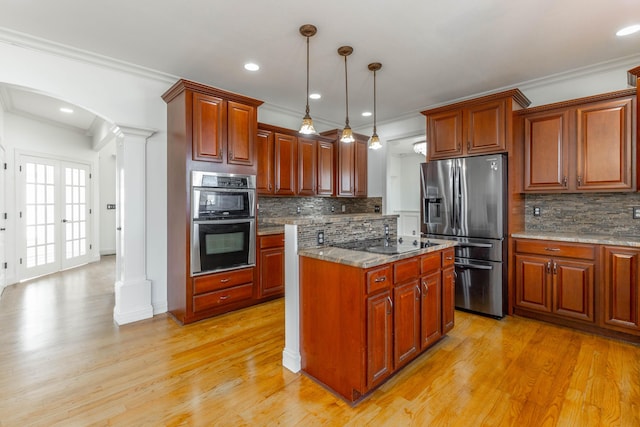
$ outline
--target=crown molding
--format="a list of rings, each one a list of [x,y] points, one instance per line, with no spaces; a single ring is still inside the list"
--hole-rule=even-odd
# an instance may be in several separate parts
[[[0,42],[13,45],[24,48],[56,55],[71,59],[89,63],[95,65],[155,80],[166,83],[173,83],[180,78],[173,75],[130,63],[106,56],[79,49],[27,34],[0,27]]]

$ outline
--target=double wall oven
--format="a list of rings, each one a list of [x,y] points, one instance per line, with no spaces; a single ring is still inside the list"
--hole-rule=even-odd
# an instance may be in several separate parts
[[[255,265],[255,176],[197,171],[192,171],[191,184],[192,208],[191,233],[191,275],[195,276],[220,271],[246,267]]]

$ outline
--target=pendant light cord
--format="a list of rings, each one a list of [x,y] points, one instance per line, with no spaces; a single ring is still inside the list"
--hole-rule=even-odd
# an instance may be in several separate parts
[[[309,113],[309,61],[309,38],[307,35],[306,39],[307,43],[307,56],[306,61],[307,59],[307,64],[306,89],[306,115],[310,114]]]
[[[373,117],[374,121],[373,130],[373,134],[376,134],[376,72],[374,69],[374,112]]]
[[[348,83],[347,64],[347,55],[344,56],[345,66],[345,82],[346,102],[346,125],[349,126],[348,102]]]

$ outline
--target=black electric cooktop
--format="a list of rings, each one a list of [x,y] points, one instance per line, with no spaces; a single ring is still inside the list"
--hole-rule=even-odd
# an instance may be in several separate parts
[[[387,254],[389,255],[409,252],[432,246],[436,246],[437,244],[429,241],[423,242],[416,238],[414,239],[399,238],[398,240],[387,240],[384,238],[378,238],[376,239],[366,239],[355,241],[332,244],[331,246],[346,249],[381,254]]]

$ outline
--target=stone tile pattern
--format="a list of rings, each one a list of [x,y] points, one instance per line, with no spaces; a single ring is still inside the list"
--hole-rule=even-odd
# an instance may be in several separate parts
[[[390,239],[395,242],[397,238],[397,217],[382,217],[378,219],[370,219],[333,222],[329,222],[322,224],[314,224],[298,226],[298,248],[303,249],[316,248],[333,244],[367,239],[384,238],[384,225],[388,223]],[[322,230],[324,233],[325,245],[317,245],[317,233]]]
[[[382,210],[382,197],[360,198],[299,197],[274,197],[258,196],[258,202],[259,206],[258,215],[258,223],[261,218],[280,217],[288,217],[297,215],[297,207],[301,207],[301,213],[298,215],[315,215],[313,216],[336,214],[342,213],[341,206],[345,206],[345,213],[375,213],[375,206],[379,206]],[[334,212],[330,211],[333,206]]]
[[[640,236],[640,219],[632,219],[632,208],[640,205],[640,193],[573,193],[569,194],[527,194],[525,202],[525,231],[556,232],[587,234],[609,234],[615,236]],[[541,216],[533,217],[533,207],[538,205],[541,209]]]

